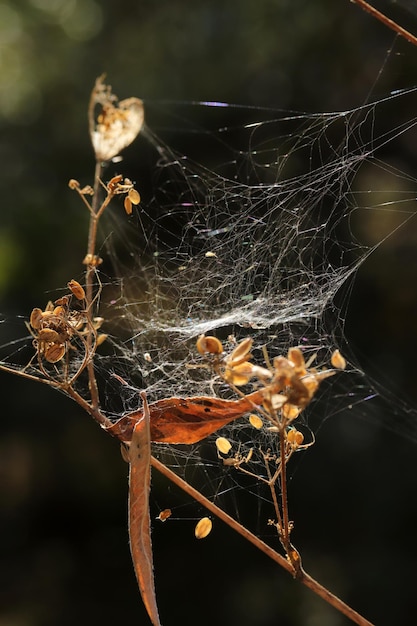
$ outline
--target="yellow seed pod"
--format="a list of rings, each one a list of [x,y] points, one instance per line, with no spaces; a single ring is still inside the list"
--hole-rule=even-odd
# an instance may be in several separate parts
[[[43,313],[41,309],[39,308],[34,308],[31,313],[30,318],[30,325],[31,325],[33,329],[37,330],[40,328],[40,324],[43,317]]]
[[[197,351],[201,354],[211,353],[212,354],[220,354],[223,352],[223,348],[222,344],[219,339],[213,336],[208,336],[202,335],[197,339],[196,345]]]
[[[130,201],[133,205],[137,205],[139,204],[141,199],[140,196],[139,192],[136,189],[132,188],[128,193],[128,197]]]
[[[249,421],[252,426],[257,429],[261,429],[263,425],[263,421],[262,420],[258,415],[254,414],[250,414],[249,417]]]
[[[54,330],[49,328],[44,328],[39,331],[38,336],[38,340],[42,342],[57,342],[59,338],[59,337],[58,333]]]
[[[297,406],[292,404],[287,403],[282,406],[282,414],[285,419],[289,420],[293,420],[297,418],[301,411],[301,408]]]
[[[56,306],[53,312],[54,315],[60,317],[64,317],[66,310],[64,306],[60,305],[58,306]]]
[[[207,517],[203,517],[205,518],[200,519],[195,528],[195,537],[198,539],[202,539],[208,536],[212,529],[212,524],[211,520]]]
[[[44,352],[44,356],[46,360],[50,363],[55,363],[61,360],[65,354],[66,350],[64,344],[53,343],[48,346]]]
[[[97,345],[97,347],[101,345],[107,340],[108,336],[108,334],[104,333],[102,333],[97,336],[96,347]]]
[[[332,353],[331,358],[331,363],[333,367],[337,369],[343,370],[345,369],[347,364],[345,359],[342,355],[338,349],[337,349]]]
[[[227,439],[223,437],[218,437],[216,440],[216,446],[219,452],[223,454],[228,454],[232,446],[228,439]]]
[[[132,214],[133,206],[131,201],[129,197],[127,195],[124,199],[124,206],[126,214],[128,215]]]
[[[83,287],[76,280],[72,279],[72,280],[68,282],[68,287],[72,293],[78,300],[82,300],[85,299],[85,293]]]

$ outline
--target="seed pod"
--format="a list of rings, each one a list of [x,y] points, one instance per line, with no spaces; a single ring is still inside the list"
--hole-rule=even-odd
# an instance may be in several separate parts
[[[133,207],[130,199],[127,195],[124,199],[124,206],[126,214],[128,215],[132,214]]]
[[[287,403],[283,405],[282,410],[282,414],[285,419],[291,421],[297,418],[301,411],[301,408],[292,404],[288,403]]]
[[[160,521],[165,522],[170,516],[171,518],[172,513],[171,509],[168,508],[163,510],[159,513],[158,518]]]
[[[30,318],[30,324],[34,330],[38,330],[40,328],[40,324],[43,316],[43,311],[39,308],[34,308],[31,313]]]
[[[132,188],[128,193],[128,197],[130,201],[133,205],[137,205],[139,204],[141,199],[140,196],[139,192],[136,189]]]
[[[295,429],[292,429],[288,431],[287,436],[287,440],[292,446],[297,447],[303,443],[304,439],[304,434],[299,431]]]
[[[59,340],[59,336],[58,332],[50,328],[44,328],[39,331],[38,336],[38,340],[42,342],[56,342]]]
[[[60,305],[58,306],[56,306],[52,314],[58,317],[64,317],[66,310],[64,306]]]
[[[108,337],[108,334],[102,333],[97,336],[96,347],[97,345],[97,347],[101,345],[105,342]]]
[[[69,188],[73,190],[74,190],[80,187],[80,183],[76,180],[74,179],[70,179],[68,183]]]
[[[65,345],[57,343],[51,343],[44,352],[44,356],[47,361],[51,363],[55,363],[61,360],[65,354],[66,350]]]
[[[197,339],[196,345],[197,351],[201,354],[211,353],[212,354],[221,354],[223,351],[223,347],[219,339],[213,336],[208,336],[202,335]]]
[[[212,529],[212,524],[211,520],[207,517],[203,517],[205,518],[200,519],[195,528],[195,537],[198,539],[202,539],[208,536]]]
[[[218,437],[216,440],[216,446],[219,452],[223,454],[228,454],[232,446],[228,439],[227,439],[223,437]]]
[[[262,420],[259,416],[255,414],[251,414],[249,417],[249,421],[252,426],[257,429],[261,429],[263,425],[263,421]]]
[[[224,374],[224,379],[230,384],[237,386],[241,386],[247,384],[253,376],[253,364],[246,362],[244,362],[232,367],[227,367]]]
[[[72,280],[68,282],[68,287],[72,293],[78,300],[82,300],[85,299],[85,293],[83,288],[76,280],[72,279]]]
[[[247,338],[242,340],[231,353],[227,359],[230,366],[238,365],[243,362],[249,360],[251,356],[250,352],[253,342],[252,338]]]
[[[338,349],[337,349],[332,353],[331,360],[331,365],[337,369],[343,370],[345,369],[347,364],[345,359],[342,355]]]

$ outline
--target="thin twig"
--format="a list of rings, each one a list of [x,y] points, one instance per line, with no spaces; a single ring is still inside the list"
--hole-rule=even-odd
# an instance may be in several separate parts
[[[231,528],[291,574],[294,575],[294,569],[290,562],[268,545],[213,503],[157,459],[152,456],[151,461],[152,466],[203,506],[229,526]],[[297,574],[297,579],[332,606],[351,620],[351,621],[359,626],[373,626],[372,623],[355,611],[308,574],[301,570],[300,575]]]
[[[389,28],[404,38],[409,42],[416,46],[417,46],[417,37],[408,31],[379,11],[372,6],[364,0],[351,0],[351,2],[358,4],[362,9],[369,13]]]

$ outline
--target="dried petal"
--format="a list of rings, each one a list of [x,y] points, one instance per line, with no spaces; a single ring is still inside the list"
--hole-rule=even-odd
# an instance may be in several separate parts
[[[212,529],[212,524],[211,520],[207,517],[203,517],[205,518],[200,519],[195,528],[195,537],[198,539],[202,539],[208,536]]]
[[[231,449],[232,446],[228,439],[224,437],[218,437],[216,440],[216,446],[219,452],[223,454],[228,454]]]
[[[244,362],[232,367],[227,367],[224,374],[224,378],[227,382],[236,386],[241,386],[247,384],[253,376],[253,372],[254,366],[250,363]]]

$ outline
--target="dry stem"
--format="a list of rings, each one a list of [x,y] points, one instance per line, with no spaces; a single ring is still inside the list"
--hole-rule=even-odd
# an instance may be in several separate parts
[[[389,28],[404,38],[409,42],[417,46],[417,37],[405,29],[369,4],[369,3],[364,0],[351,0],[351,2],[358,4],[361,8],[370,14]]]

